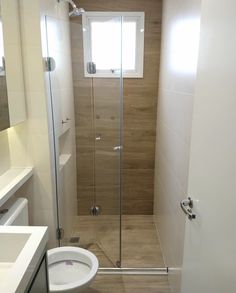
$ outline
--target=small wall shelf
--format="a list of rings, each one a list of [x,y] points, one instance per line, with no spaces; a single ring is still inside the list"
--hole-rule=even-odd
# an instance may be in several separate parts
[[[12,167],[0,176],[0,206],[1,206],[12,196],[13,196],[16,191],[33,175],[33,169],[32,167],[22,168],[16,168]]]

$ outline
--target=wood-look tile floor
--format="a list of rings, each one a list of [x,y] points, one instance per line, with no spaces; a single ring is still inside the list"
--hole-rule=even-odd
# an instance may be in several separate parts
[[[90,287],[83,292],[86,293],[170,293],[170,290],[167,279],[167,276],[144,276],[140,275],[136,276],[127,275],[129,276],[109,275],[97,275],[96,279],[93,282]]]
[[[157,231],[154,223],[152,215],[124,215],[122,218],[122,267],[136,267],[140,268],[151,267],[164,267],[163,259]],[[78,216],[74,228],[74,235],[80,237],[79,246],[86,248],[95,253],[99,260],[100,267],[116,267],[116,262],[119,258],[119,217],[113,215],[109,216],[105,215],[96,217],[88,216]]]

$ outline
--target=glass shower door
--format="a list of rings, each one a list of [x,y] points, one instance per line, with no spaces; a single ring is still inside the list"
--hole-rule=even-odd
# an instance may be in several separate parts
[[[87,13],[83,23],[83,29],[79,38],[78,35],[78,24],[74,21],[82,21],[74,18],[71,26],[72,38],[72,52],[75,47],[84,53],[80,56],[82,63],[77,58],[78,63],[75,61],[78,56],[78,51],[72,54],[73,66],[73,71],[81,70],[78,76],[78,94],[75,98],[78,103],[78,109],[74,109],[82,114],[83,110],[88,111],[86,118],[82,122],[78,116],[77,134],[79,139],[77,141],[78,159],[82,164],[78,163],[77,169],[83,168],[78,172],[82,175],[87,169],[89,178],[78,178],[78,187],[79,227],[91,225],[86,233],[91,235],[88,237],[84,236],[83,241],[90,240],[86,245],[98,255],[101,267],[113,267],[120,266],[121,258],[121,179],[120,175],[121,153],[122,107],[121,41],[121,17],[108,18],[91,16]],[[79,136],[83,133],[83,139]],[[82,155],[85,151],[88,155]],[[82,144],[87,144],[87,148]]]
[[[94,86],[95,108],[95,187],[95,209],[98,208],[99,214],[96,223],[96,232],[97,242],[101,249],[101,250],[105,252],[107,259],[106,267],[113,266],[120,266],[120,250],[121,226],[120,222],[121,218],[121,179],[120,174],[121,152],[120,121],[121,116],[120,107],[120,82],[119,78],[109,79],[102,79],[98,78],[93,80]]]
[[[47,51],[47,57],[52,58],[53,62],[48,79],[51,97],[53,120],[53,132],[54,145],[58,224],[60,240],[60,245],[72,245],[85,248],[95,253],[99,260],[101,267],[113,267],[120,266],[121,258],[121,185],[120,169],[121,157],[122,104],[121,41],[121,17],[116,17],[107,19],[97,18],[90,19],[82,25],[82,17],[71,18],[71,22],[69,22],[46,16]]]
[[[51,105],[52,128],[50,136],[53,147],[55,174],[55,191],[56,195],[55,204],[57,211],[57,236],[60,246],[70,245],[73,238],[75,221],[77,215],[76,160],[75,133],[74,99],[73,88],[72,67],[71,56],[70,33],[70,22],[56,18],[47,16],[45,18],[45,35],[44,54],[46,57],[47,85],[50,107]]]

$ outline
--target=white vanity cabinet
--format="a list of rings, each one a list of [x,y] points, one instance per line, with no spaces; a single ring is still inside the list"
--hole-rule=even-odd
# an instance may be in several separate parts
[[[30,293],[44,292],[48,292],[47,260],[46,257],[46,248],[48,240],[48,227],[16,226],[0,226],[0,292],[13,293],[32,292]]]
[[[30,293],[37,293],[42,292],[46,293],[49,292],[48,269],[47,271],[47,257],[46,253],[45,253],[43,258],[39,264],[38,268],[37,268],[35,273],[33,276],[32,282],[30,284],[29,288],[27,292]]]

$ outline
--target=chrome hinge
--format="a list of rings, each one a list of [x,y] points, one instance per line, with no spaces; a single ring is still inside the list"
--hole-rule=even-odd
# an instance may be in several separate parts
[[[90,74],[96,74],[96,70],[97,72],[96,68],[96,64],[93,62],[87,62],[87,72]]]
[[[43,58],[44,60],[44,64],[45,70],[46,72],[50,72],[54,71],[56,67],[56,63],[54,59],[51,57],[47,57]]]
[[[5,76],[6,74],[5,70],[6,72],[5,58],[6,57],[2,56],[2,66],[0,66],[0,70],[1,76]]]
[[[64,238],[64,229],[62,228],[58,228],[56,231],[56,236],[58,240],[60,240]]]

